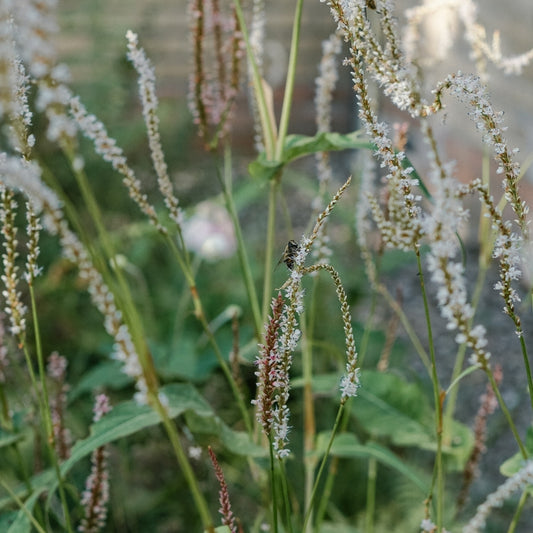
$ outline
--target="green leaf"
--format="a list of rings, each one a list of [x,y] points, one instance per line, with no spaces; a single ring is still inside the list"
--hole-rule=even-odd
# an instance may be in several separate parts
[[[326,373],[326,374],[313,375],[311,382],[313,393],[323,395],[332,395],[336,394],[340,395],[340,382],[342,375],[339,373]],[[304,386],[305,381],[303,377],[300,376],[290,380],[291,388],[300,388]]]
[[[515,474],[524,467],[525,463],[522,453],[519,451],[505,461],[500,467],[500,471],[504,476],[510,477]],[[530,457],[533,456],[533,428],[531,425],[527,430],[525,442],[525,447]]]
[[[264,152],[259,155],[257,159],[250,164],[248,170],[252,177],[267,181],[271,179],[280,171],[283,166],[291,161],[310,154],[326,151],[335,151],[360,148],[370,149],[374,148],[374,145],[361,137],[360,130],[346,134],[342,134],[331,132],[325,132],[319,133],[314,136],[298,135],[289,135],[286,137],[282,156],[280,161],[267,160]]]
[[[399,446],[415,446],[423,448],[431,447],[434,441],[434,431],[433,414],[430,404],[430,400],[417,385],[405,381],[400,376],[370,371],[362,372],[361,381],[362,385],[354,405],[353,414],[366,431],[375,437],[386,438],[392,443]]]
[[[392,468],[414,483],[421,491],[424,495],[428,490],[428,486],[418,475],[414,470],[409,467],[406,463],[387,448],[374,442],[370,442],[365,444],[361,444],[353,433],[343,433],[336,436],[330,451],[330,455],[345,458],[361,458],[365,459],[372,458],[383,464]],[[322,455],[325,451],[330,438],[330,432],[324,432],[319,435],[317,439],[317,451]]]
[[[284,163],[297,159],[306,155],[327,151],[336,151],[360,148],[373,149],[374,145],[367,140],[363,138],[360,130],[346,134],[342,134],[333,132],[321,132],[312,137],[301,135],[289,135],[286,137],[282,159]]]
[[[21,440],[25,437],[19,433],[14,433],[1,429],[0,430],[0,448],[8,446]]]
[[[263,457],[267,455],[267,451],[262,447],[255,444],[249,437],[247,433],[235,431],[231,429],[216,415],[208,416],[200,416],[192,411],[186,412],[186,423],[188,428],[195,434],[206,434],[211,436],[215,436],[223,443],[227,450],[237,455],[253,457]]]
[[[159,415],[150,407],[146,405],[139,405],[133,400],[116,405],[112,410],[99,421],[92,425],[89,437],[76,443],[72,450],[71,455],[61,466],[62,475],[66,474],[74,464],[97,448],[106,444],[137,432],[145,428],[158,424],[160,420]],[[188,410],[192,410],[201,416],[208,416],[212,414],[212,409],[206,401],[191,384],[172,384],[161,389],[168,399],[168,408],[171,418],[176,417]]]
[[[376,438],[382,438],[397,446],[416,447],[421,449],[435,451],[437,446],[435,432],[435,416],[431,400],[417,384],[409,383],[399,376],[395,375],[370,371],[362,372],[361,382],[362,386],[354,402],[353,415],[369,434]],[[446,437],[443,452],[450,457],[449,468],[461,468],[469,456],[473,443],[472,430],[457,422],[453,422]]]
[[[82,379],[74,386],[69,394],[69,402],[84,393],[93,391],[99,388],[116,390],[121,389],[132,383],[134,381],[122,371],[122,364],[117,361],[106,362],[98,365],[85,373]]]
[[[32,525],[28,513],[32,514],[36,502],[40,495],[40,492],[35,491],[24,503],[24,509],[20,509],[14,513],[7,513],[6,523],[4,523],[5,514],[0,517],[0,531],[7,533],[30,533],[32,530]]]

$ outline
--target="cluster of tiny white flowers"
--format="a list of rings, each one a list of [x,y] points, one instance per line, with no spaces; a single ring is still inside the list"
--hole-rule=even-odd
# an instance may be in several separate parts
[[[147,195],[141,192],[141,182],[136,177],[133,170],[128,165],[122,149],[117,145],[116,140],[109,136],[104,125],[93,115],[88,113],[86,109],[77,97],[70,100],[70,110],[81,132],[94,143],[95,150],[105,161],[110,162],[114,169],[118,171],[123,177],[123,182],[128,189],[129,195],[137,204],[141,210],[149,219],[154,226],[160,231],[165,231],[158,221],[156,212],[154,208],[148,201]]]
[[[533,485],[533,461],[528,461],[525,466],[501,485],[499,486],[497,490],[489,495],[485,501],[478,507],[475,515],[463,529],[463,533],[480,533],[486,525],[487,518],[493,508],[502,506],[505,500],[512,496],[516,492],[524,490],[528,485]]]
[[[41,170],[38,164],[34,161],[29,161],[23,158],[0,153],[0,183],[4,184],[7,188],[23,192],[31,204],[33,211],[38,214],[42,211],[44,206],[47,205],[53,210],[60,206],[60,202],[56,194],[41,181]]]
[[[35,141],[33,135],[29,135],[27,130],[31,124],[32,113],[29,108],[27,95],[29,78],[15,48],[13,21],[10,15],[8,7],[4,1],[0,7],[0,119],[7,115],[10,121],[6,128],[7,138],[14,151],[25,154],[27,153],[27,147],[32,147]]]
[[[55,63],[57,54],[50,37],[58,32],[58,26],[55,16],[55,9],[57,5],[57,0],[18,0],[12,3],[13,14],[17,27],[16,36],[17,44],[24,62],[29,66],[31,75],[39,80],[50,73],[51,66]]]
[[[444,83],[450,87],[453,95],[471,107],[469,115],[475,124],[477,129],[483,133],[482,139],[486,144],[491,145],[495,153],[495,158],[499,165],[496,172],[504,175],[502,183],[505,197],[518,217],[518,222],[523,232],[527,236],[527,223],[526,219],[529,209],[525,202],[520,200],[517,188],[517,183],[520,176],[520,165],[513,160],[513,156],[518,152],[517,148],[509,150],[507,140],[502,136],[507,127],[501,126],[503,119],[503,113],[494,111],[485,87],[481,83],[479,77],[472,75],[465,75],[459,72],[454,75],[450,75]]]
[[[435,153],[430,149],[431,172],[429,176],[433,185],[433,208],[431,213],[427,213],[423,220],[425,234],[431,247],[426,259],[426,263],[433,282],[438,286],[437,295],[437,302],[441,315],[447,321],[447,330],[458,331],[454,340],[459,344],[466,343],[474,352],[471,359],[472,364],[485,364],[491,355],[483,349],[487,344],[485,327],[478,325],[470,328],[470,321],[475,313],[468,299],[463,263],[456,259],[459,253],[459,244],[457,235],[468,216],[460,200],[460,186],[453,176],[454,163],[437,164]]]
[[[422,4],[408,9],[404,12],[407,22],[403,34],[402,44],[405,51],[407,62],[416,61],[425,66],[430,66],[436,62],[445,59],[454,42],[458,24],[458,7],[464,0],[427,0]],[[424,30],[422,35],[420,31],[421,26]]]
[[[512,282],[521,279],[522,272],[519,267],[521,263],[521,257],[520,252],[522,240],[517,234],[510,231],[512,225],[510,221],[503,222],[508,232],[506,235],[498,235],[495,241],[493,252],[493,257],[500,260],[501,263],[506,265],[506,269],[501,269],[501,280],[494,285],[495,290],[499,291],[500,295],[505,297],[504,290],[506,287],[509,292],[507,296],[511,302],[519,302],[520,298],[516,290],[511,285]],[[508,315],[510,310],[505,306],[504,310]]]
[[[414,169],[410,167],[404,168],[402,162],[405,158],[404,152],[395,152],[387,125],[379,121],[371,107],[367,84],[362,71],[360,52],[352,48],[352,75],[359,105],[359,116],[367,134],[377,148],[375,155],[381,159],[381,167],[386,167],[389,171],[386,178],[389,195],[386,217],[375,198],[370,199],[373,216],[380,231],[385,244],[390,247],[396,247],[400,249],[409,250],[417,243],[422,233],[421,218],[421,210],[418,204],[421,199],[420,195],[414,194],[413,190],[418,184],[416,179],[410,178]]]
[[[27,229],[28,241],[26,245],[27,249],[26,266],[25,278],[27,283],[31,284],[35,278],[39,276],[42,270],[37,261],[40,251],[38,243],[39,241],[40,232],[42,229],[39,219],[33,210],[31,205],[28,201],[26,205]]]
[[[427,518],[422,520],[420,527],[421,533],[437,533],[437,525],[431,520]],[[443,528],[442,527],[441,533],[450,533],[447,529]]]
[[[519,75],[525,66],[529,64],[533,58],[533,49],[518,55],[507,57],[502,55],[499,31],[494,31],[493,36],[492,43],[489,44],[487,40],[487,30],[477,20],[477,15],[478,9],[475,3],[471,0],[461,0],[458,4],[457,9],[458,15],[464,25],[465,31],[465,38],[471,47],[473,59],[475,60],[479,73],[484,79],[488,78],[486,67],[486,61],[489,60],[498,68],[502,70],[506,75],[511,74]]]
[[[26,322],[25,315],[27,311],[26,306],[22,303],[21,294],[17,287],[19,279],[18,272],[19,268],[15,263],[18,256],[17,248],[18,242],[16,237],[15,216],[17,205],[12,191],[3,187],[0,189],[0,214],[1,232],[4,239],[3,246],[5,251],[2,255],[3,273],[0,278],[3,283],[5,288],[2,292],[5,302],[5,312],[9,316],[10,324],[10,330],[13,335],[23,338],[26,328]]]
[[[336,32],[331,35],[328,39],[322,42],[322,58],[319,67],[319,74],[315,81],[316,90],[315,95],[316,123],[318,132],[328,132],[331,128],[331,111],[332,93],[336,85],[338,77],[337,62],[337,57],[341,50],[342,41],[340,34]]]
[[[59,236],[65,257],[78,266],[80,279],[87,281],[89,294],[94,305],[104,317],[104,326],[106,330],[115,340],[113,348],[112,358],[116,359],[122,363],[122,372],[134,379],[138,391],[135,396],[136,400],[142,404],[147,402],[147,388],[142,369],[129,329],[122,319],[122,313],[116,306],[114,296],[105,283],[100,273],[95,269],[85,248],[74,233],[69,229],[65,220],[55,218],[54,230]]]
[[[318,133],[329,132],[331,128],[331,105],[335,86],[338,78],[337,63],[337,57],[341,50],[342,40],[339,32],[335,32],[326,40],[322,41],[322,57],[319,67],[319,74],[315,81],[315,94],[316,124]],[[327,187],[332,178],[332,171],[328,152],[317,152],[315,156],[319,186],[318,192],[312,203],[312,208],[318,212],[322,211]],[[325,230],[326,226],[324,224],[319,231],[313,251],[313,256],[318,263],[325,263],[332,254],[328,244],[330,239]]]
[[[48,119],[47,137],[54,142],[66,137],[74,137],[76,133],[76,127],[72,121],[65,113],[65,108],[71,95],[69,90],[65,83],[69,80],[68,68],[63,64],[56,64],[57,54],[53,41],[53,36],[58,30],[55,11],[57,4],[56,0],[19,0],[12,6],[12,12],[16,27],[15,36],[19,53],[23,61],[28,67],[29,73],[37,82],[38,89],[36,101],[36,109],[45,112]]]
[[[144,118],[147,129],[149,145],[154,166],[157,176],[159,188],[163,195],[165,204],[169,211],[171,219],[180,227],[182,220],[181,210],[178,206],[178,201],[173,192],[173,187],[168,175],[168,171],[161,143],[157,113],[158,100],[155,89],[155,74],[154,69],[146,55],[144,49],[138,47],[138,36],[129,29],[126,35],[128,42],[128,58],[134,66],[139,76],[138,83]]]

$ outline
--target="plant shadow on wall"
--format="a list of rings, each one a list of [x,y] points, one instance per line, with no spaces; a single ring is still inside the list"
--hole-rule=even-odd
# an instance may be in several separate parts
[[[245,12],[240,2],[190,1],[191,69],[189,106],[205,153],[186,170],[166,157],[153,67],[133,30],[126,33],[127,59],[137,74],[142,123],[134,119],[124,134],[131,158],[94,114],[99,102],[76,97],[51,42],[56,27],[54,2],[0,2],[0,115],[3,124],[0,175],[4,310],[0,356],[0,531],[166,531],[249,532],[512,531],[530,527],[529,492],[533,479],[531,417],[533,387],[529,359],[532,294],[522,270],[531,252],[527,207],[520,182],[528,165],[507,143],[502,113],[493,109],[488,91],[489,65],[519,74],[533,54],[503,57],[497,36],[489,43],[471,1],[427,3],[397,15],[389,1],[323,1],[323,17],[332,23],[332,36],[323,43],[316,84],[316,135],[289,134],[302,26],[302,0],[296,2],[285,90],[278,119],[263,72],[266,7],[258,0]],[[427,83],[437,58],[425,54],[419,38],[423,21],[441,18],[443,10],[457,18],[450,31],[463,27],[476,74],[452,73],[436,84]],[[480,176],[459,176],[438,142],[445,106],[454,97],[475,125],[484,144]],[[256,156],[244,166],[232,150],[231,125],[243,76],[247,75]],[[361,130],[345,133],[331,131],[331,104],[339,73],[351,75]],[[410,125],[384,123],[372,95],[378,88]],[[358,161],[351,178],[333,164],[335,151],[351,162],[355,150]],[[313,177],[295,163],[303,157],[314,164]],[[212,179],[206,187],[194,184],[207,168]],[[139,125],[147,132],[147,143],[139,150]],[[405,32],[398,31],[398,16],[405,17]],[[411,155],[410,142],[425,141]]]

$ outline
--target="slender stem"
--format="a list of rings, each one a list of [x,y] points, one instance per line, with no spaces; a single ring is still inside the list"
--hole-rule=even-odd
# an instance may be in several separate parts
[[[365,519],[365,533],[373,533],[374,529],[374,522],[375,502],[376,490],[377,468],[377,460],[371,456],[368,463],[367,495]]]
[[[263,299],[262,312],[262,324],[267,321],[272,290],[273,251],[275,232],[276,210],[276,202],[278,187],[279,186],[278,179],[274,178],[270,183],[268,206],[268,213],[267,228],[264,271]]]
[[[245,427],[251,437],[253,434],[253,429],[247,407],[244,401],[243,395],[236,382],[229,366],[225,360],[221,352],[215,337],[210,327],[204,314],[202,313],[199,319],[214,351],[218,362],[232,390],[233,395],[237,401]]]
[[[306,531],[306,528],[311,516],[316,495],[323,471],[328,460],[332,445],[340,425],[342,418],[345,403],[341,401],[337,414],[333,429],[317,473],[310,500],[304,517],[304,521],[302,531]]]
[[[233,200],[232,187],[231,149],[228,144],[225,149],[224,166],[224,180],[220,180],[222,184],[225,199],[228,212],[232,220],[238,244],[238,254],[248,298],[251,307],[254,324],[256,338],[260,341],[262,329],[262,319],[257,294],[243,237],[236,208]]]
[[[35,347],[39,370],[40,382],[42,393],[42,413],[44,420],[46,431],[46,441],[49,454],[58,482],[59,493],[67,531],[73,533],[64,485],[64,481],[60,471],[58,458],[55,445],[56,443],[51,416],[48,389],[46,382],[46,375],[37,310],[33,286],[30,282],[29,287],[34,333]]]
[[[398,316],[404,328],[427,371],[431,373],[431,362],[420,340],[406,315],[396,300],[392,296],[386,287],[381,283],[377,285],[376,290],[384,297],[391,308]]]
[[[215,533],[215,529],[212,520],[207,503],[200,490],[198,484],[196,477],[181,443],[177,430],[173,422],[170,418],[165,408],[161,403],[157,395],[151,395],[151,402],[154,408],[160,416],[183,474],[190,490],[204,527],[209,533]]]
[[[277,500],[276,479],[275,465],[273,445],[271,436],[269,436],[270,467],[270,482],[272,502],[272,507],[273,521],[274,533],[278,533],[278,504]]]
[[[516,427],[509,411],[501,395],[499,388],[493,375],[489,368],[486,368],[485,370],[494,392],[496,396],[501,409],[507,421],[515,439],[519,447],[521,454],[524,459],[528,459],[528,453],[519,435]]]
[[[520,337],[521,350],[522,352],[527,379],[528,383],[528,387],[531,405],[533,410],[533,382],[530,365],[528,357],[527,349],[523,333]]]
[[[290,500],[288,488],[287,477],[285,466],[282,458],[278,460],[279,465],[279,469],[281,477],[281,484],[283,495],[284,502],[284,506],[286,518],[287,529],[288,533],[293,533],[292,520],[292,516]]]
[[[454,415],[459,388],[458,386],[452,388],[446,399],[446,405],[444,413],[444,421],[445,435],[446,433],[446,428],[449,428]],[[480,260],[480,265],[472,298],[472,309],[477,310],[486,276],[487,270],[487,265]],[[462,372],[463,365],[466,352],[466,344],[462,344],[458,349],[450,383],[454,382]],[[474,319],[473,315],[469,321],[468,328],[470,329]]]
[[[521,495],[518,505],[512,520],[509,526],[507,533],[514,533],[525,504],[528,498],[528,491],[524,490]]]
[[[4,481],[0,476],[0,483],[6,491],[28,518],[39,533],[46,533],[46,532],[39,523],[33,516],[33,515],[27,508],[24,503],[8,485]]]
[[[310,339],[310,333],[306,326],[306,322],[303,316],[301,320],[302,328],[302,366],[303,374],[304,430],[303,447],[304,445],[304,473],[305,477],[304,500],[304,508],[309,508],[313,484],[314,472],[317,462],[316,457],[313,453],[315,440],[316,431],[315,414],[312,390],[312,351]],[[312,515],[311,515],[307,531],[310,533],[311,529]],[[315,287],[318,278],[315,278]]]
[[[254,92],[258,106],[267,156],[270,160],[274,154],[276,131],[275,125],[272,121],[271,114],[268,109],[268,105],[265,93],[264,83],[259,70],[250,41],[245,19],[240,0],[234,0],[234,4],[240,28],[245,43],[248,60],[252,66]]]
[[[279,131],[276,145],[275,160],[281,160],[284,146],[285,138],[287,134],[294,87],[298,52],[298,48],[302,14],[303,0],[297,0],[293,24],[289,61],[281,115],[279,127]]]
[[[437,532],[442,530],[444,503],[444,476],[442,460],[442,434],[443,430],[442,421],[442,407],[443,397],[441,397],[441,390],[438,379],[436,368],[436,361],[429,308],[422,267],[419,247],[416,247],[415,251],[417,262],[426,320],[426,325],[428,333],[428,340],[431,362],[431,376],[433,383],[433,388],[436,417],[435,423],[436,427],[437,450],[436,457],[437,493]]]

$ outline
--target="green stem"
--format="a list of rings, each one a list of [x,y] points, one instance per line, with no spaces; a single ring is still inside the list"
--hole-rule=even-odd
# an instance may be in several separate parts
[[[260,116],[266,153],[268,159],[272,159],[274,152],[276,133],[275,125],[272,121],[272,117],[270,112],[265,93],[263,80],[254,56],[254,52],[251,45],[245,19],[240,0],[234,0],[234,4],[236,13],[245,44],[248,60],[252,67],[252,82]]]
[[[376,490],[377,468],[377,460],[371,456],[368,463],[367,497],[366,503],[365,524],[365,533],[373,533],[374,529],[374,522],[375,502]]]
[[[304,499],[304,508],[310,507],[311,496],[314,478],[314,473],[317,461],[316,456],[312,453],[314,449],[316,430],[315,415],[312,388],[312,374],[313,370],[312,361],[312,352],[310,340],[310,333],[306,326],[305,317],[302,316],[301,320],[302,328],[302,357],[304,408],[304,435],[303,439],[304,453],[304,474],[305,478]],[[311,529],[312,515],[311,515],[308,526],[307,532],[304,530],[305,533],[310,533]],[[316,287],[318,278],[314,278],[314,286]],[[313,298],[314,300],[315,291],[313,291]]]
[[[277,500],[276,479],[275,465],[273,445],[271,436],[269,436],[270,467],[270,482],[272,502],[273,524],[274,529],[274,533],[278,533],[278,504]]]
[[[489,368],[486,368],[485,371],[487,375],[498,401],[501,409],[507,421],[515,439],[519,447],[523,459],[528,459],[528,453],[518,433],[517,429],[515,425],[508,409],[502,397],[497,384],[492,373]]]
[[[40,331],[33,285],[29,282],[29,289],[32,313],[36,354],[38,363],[40,382],[42,393],[42,413],[44,420],[46,431],[46,442],[50,458],[57,478],[60,498],[67,531],[73,533],[64,485],[64,481],[60,472],[59,461],[56,451],[56,443],[51,416],[48,389],[46,382],[46,373],[42,348]]]
[[[437,450],[436,457],[437,493],[437,532],[442,530],[444,504],[444,476],[442,460],[442,432],[443,432],[441,391],[436,370],[436,362],[430,315],[427,295],[426,291],[419,247],[415,247],[415,251],[417,262],[426,320],[426,325],[428,333],[428,340],[431,362],[431,376],[433,384],[433,388],[436,417],[435,423],[436,427]]]
[[[267,229],[265,255],[264,272],[263,298],[262,315],[262,323],[266,323],[269,311],[272,289],[273,252],[274,245],[276,213],[276,200],[279,183],[278,178],[274,178],[270,183],[268,206],[268,212]]]
[[[282,157],[283,153],[285,138],[287,134],[294,87],[298,52],[298,48],[302,16],[303,0],[297,0],[293,23],[290,54],[283,102],[275,154],[275,160],[280,161]]]
[[[459,390],[458,386],[452,388],[446,399],[446,405],[444,413],[444,426],[445,430],[450,427],[455,411],[455,407]],[[477,310],[487,272],[487,265],[480,261],[480,266],[472,298],[472,309]],[[467,345],[463,344],[459,348],[456,357],[451,379],[452,384],[462,372]],[[474,319],[474,315],[469,321],[468,328],[470,329]]]
[[[286,514],[285,521],[286,519],[288,533],[293,533],[292,520],[292,516],[290,500],[289,493],[288,489],[287,476],[284,463],[282,459],[278,459],[279,467],[281,478],[281,485],[283,494],[284,502],[285,516]]]
[[[0,476],[0,483],[6,491],[28,518],[39,533],[46,533],[46,532],[35,518],[34,518],[32,513],[28,510],[24,503],[11,489],[4,481]]]
[[[509,526],[507,533],[514,533],[519,520],[523,510],[525,504],[528,498],[528,491],[524,490],[521,495],[518,505],[512,520]]]
[[[340,425],[342,418],[345,403],[341,401],[337,414],[333,429],[321,462],[319,468],[306,512],[304,516],[304,521],[302,531],[306,531],[307,525],[310,519],[312,513],[314,502],[323,471],[328,460],[332,445]]]
[[[217,342],[204,314],[202,313],[199,319],[214,351],[218,362],[232,390],[232,392],[238,404],[245,427],[251,437],[253,434],[253,429],[248,410],[244,401],[244,397],[235,380],[230,369],[221,352]]]
[[[528,357],[527,348],[525,342],[524,335],[521,333],[520,338],[521,350],[522,352],[527,379],[531,406],[533,410],[533,382],[532,378],[530,365]]]
[[[260,341],[262,333],[262,319],[256,290],[249,262],[236,208],[233,199],[232,186],[231,152],[228,144],[226,147],[224,161],[224,180],[220,180],[222,184],[224,196],[228,212],[232,220],[238,244],[238,254],[245,285],[252,312],[256,338]]]
[[[214,527],[207,503],[200,490],[198,484],[196,477],[187,457],[175,426],[169,416],[165,408],[161,403],[157,395],[152,395],[151,398],[153,406],[161,418],[175,454],[179,465],[184,476],[202,521],[205,530],[211,533],[215,533]]]

